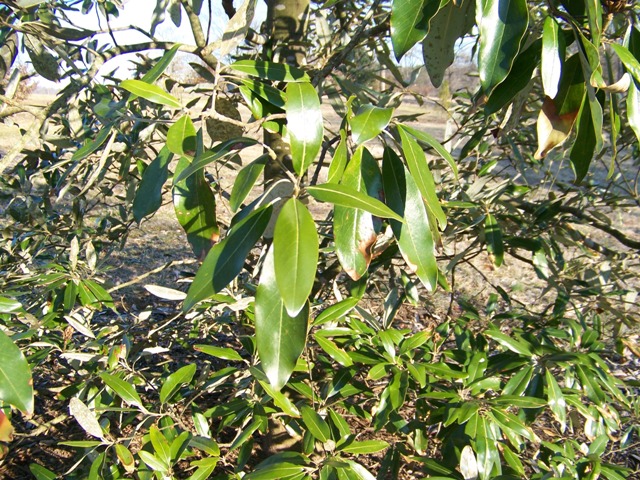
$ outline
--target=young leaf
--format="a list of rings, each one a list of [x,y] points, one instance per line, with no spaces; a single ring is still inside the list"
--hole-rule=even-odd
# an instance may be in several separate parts
[[[445,71],[453,63],[455,56],[455,45],[457,41],[471,30],[475,23],[475,0],[463,0],[459,1],[450,1],[441,7],[429,23],[428,31],[422,43],[423,58],[425,66],[432,84],[436,87],[440,87],[444,78]]]
[[[391,227],[396,238],[402,255],[409,267],[418,277],[430,292],[437,286],[438,271],[435,256],[433,236],[430,229],[428,216],[420,193],[411,175],[394,152],[389,149],[385,149],[383,164],[383,180],[385,195],[388,205],[399,215],[405,219],[405,224],[390,219]]]
[[[359,145],[378,136],[388,125],[393,113],[393,109],[376,107],[372,105],[365,105],[358,109],[357,113],[349,122],[351,128],[353,141]]]
[[[284,205],[278,216],[275,227],[273,244],[276,282],[286,309],[290,316],[296,317],[304,307],[311,292],[316,273],[316,268],[319,255],[318,237],[314,220],[305,206],[295,198],[291,198]]]
[[[309,309],[307,301],[301,311],[296,316],[290,316],[285,307],[276,281],[274,259],[274,247],[268,250],[263,266],[259,284],[256,292],[255,307],[255,324],[256,346],[262,364],[262,368],[274,389],[280,391],[289,379],[304,348],[306,340]]]
[[[125,80],[120,83],[120,87],[138,96],[154,103],[176,108],[181,108],[182,106],[178,100],[158,86],[139,80]]]
[[[197,258],[204,258],[210,250],[212,246],[219,238],[219,229],[216,217],[216,199],[208,183],[205,178],[203,169],[181,181],[174,181],[173,192],[173,202],[177,220],[186,232],[188,240]],[[187,157],[182,157],[176,166],[174,178],[189,168],[192,163]]]
[[[564,35],[557,21],[553,16],[549,16],[545,21],[543,29],[541,63],[541,73],[543,86],[545,95],[551,98],[555,98],[559,90],[559,86],[562,73],[562,66],[564,61],[565,47]]]
[[[480,42],[478,64],[481,84],[485,94],[489,95],[495,87],[506,78],[512,67],[528,25],[528,9],[526,0],[480,0],[481,10],[479,14],[479,24]]]
[[[137,189],[132,208],[134,217],[138,223],[145,217],[157,211],[160,207],[162,203],[162,189],[168,177],[168,168],[173,156],[166,145],[144,171],[140,184]]]
[[[12,405],[26,414],[32,414],[34,406],[34,394],[32,386],[32,378],[30,369],[27,361],[22,352],[4,332],[0,330],[0,400],[6,404]]]
[[[167,133],[166,146],[170,152],[176,155],[181,156],[185,155],[190,156],[194,156],[196,149],[196,129],[189,115],[184,115],[169,128]]]
[[[252,162],[242,168],[238,173],[233,185],[229,202],[232,211],[236,212],[253,188],[256,182],[263,171],[269,159],[268,155],[262,155]]]
[[[398,129],[401,139],[403,153],[410,172],[417,187],[420,191],[428,209],[436,219],[440,229],[445,230],[447,223],[447,218],[440,204],[435,188],[435,182],[428,166],[426,156],[424,152],[417,142],[412,137],[411,138],[401,125]]]
[[[341,139],[335,151],[329,167],[327,178],[327,183],[339,183],[342,177],[348,162],[348,156],[346,138],[346,133],[343,128],[340,132]]]
[[[266,80],[289,82],[309,82],[310,78],[305,72],[297,68],[281,63],[276,63],[267,61],[241,60],[229,65],[229,68],[233,70]]]
[[[286,88],[286,102],[285,106],[291,153],[294,169],[298,175],[302,176],[313,162],[321,147],[323,136],[323,120],[318,95],[314,87],[309,83],[289,83]]]
[[[502,265],[504,254],[504,248],[502,238],[502,232],[498,223],[492,214],[488,213],[485,219],[484,231],[487,251],[493,263],[496,267],[500,267]]]
[[[161,403],[166,403],[179,389],[182,385],[190,383],[196,371],[196,364],[190,364],[180,368],[180,369],[168,376],[165,380],[160,391],[160,399]]]
[[[440,6],[440,0],[393,0],[390,23],[391,33],[391,39],[396,60],[400,60],[403,55],[424,38],[427,33],[430,19],[435,15]]]
[[[525,339],[518,340],[497,330],[486,330],[485,335],[495,340],[502,345],[512,351],[519,354],[525,356],[530,357],[534,354],[531,349],[531,345],[524,340]]]
[[[272,206],[267,206],[253,212],[248,216],[233,226],[223,241],[217,244],[210,250],[198,271],[191,286],[188,291],[183,307],[184,312],[189,311],[196,303],[209,297],[225,288],[241,271],[247,256],[261,236],[269,222],[272,210]]]

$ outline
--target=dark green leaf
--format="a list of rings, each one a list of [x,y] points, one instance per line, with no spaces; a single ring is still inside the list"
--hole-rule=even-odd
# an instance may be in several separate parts
[[[480,4],[482,8],[479,14],[479,23],[480,43],[478,61],[481,85],[487,95],[506,78],[512,67],[528,25],[528,9],[526,0],[481,0]]]
[[[272,206],[266,206],[255,211],[232,227],[224,239],[210,250],[198,271],[184,301],[183,311],[188,311],[200,301],[209,297],[225,288],[242,270],[246,257],[259,239],[269,223],[272,211]]]
[[[591,110],[591,103],[585,94],[582,105],[578,114],[576,125],[577,134],[570,153],[570,157],[576,176],[576,183],[581,182],[588,172],[591,161],[595,152],[597,142]]]
[[[72,161],[78,161],[82,160],[99,149],[104,143],[107,139],[110,133],[111,133],[112,125],[110,124],[104,126],[98,133],[95,140],[89,142],[84,145],[76,151],[72,157]]]
[[[5,297],[0,297],[0,314],[11,313],[20,310],[22,307],[21,303],[14,299]]]
[[[301,409],[302,420],[307,428],[316,439],[324,443],[330,439],[331,435],[329,426],[323,418],[312,408],[305,405]]]
[[[560,422],[561,432],[565,432],[567,417],[566,402],[561,389],[553,375],[549,370],[545,370],[545,376],[547,389],[548,405],[557,421]]]
[[[398,130],[400,134],[404,156],[408,167],[414,181],[422,196],[426,203],[427,208],[436,219],[441,230],[444,230],[447,224],[446,216],[441,206],[436,192],[434,179],[428,166],[426,156],[424,152],[417,142],[411,137],[407,133],[404,128],[400,126]]]
[[[370,105],[365,105],[358,109],[357,113],[349,122],[351,128],[353,141],[359,145],[378,136],[383,129],[387,127],[393,113],[393,109],[389,108],[381,108]]]
[[[0,399],[3,403],[12,405],[26,414],[33,414],[34,402],[34,396],[31,372],[27,360],[21,351],[4,332],[0,329]]]
[[[403,124],[398,124],[402,129],[410,134],[419,141],[424,143],[431,147],[448,163],[454,174],[455,179],[458,180],[458,167],[453,157],[436,139],[427,133],[413,128]]]
[[[256,182],[263,171],[269,159],[268,155],[262,155],[249,164],[242,168],[238,173],[234,182],[229,202],[232,211],[236,212],[253,188]]]
[[[120,83],[120,87],[139,97],[143,98],[154,103],[176,108],[181,108],[182,106],[178,100],[178,99],[171,95],[161,88],[155,85],[150,84],[140,80],[125,80]]]
[[[274,255],[272,246],[268,251],[263,265],[259,284],[256,292],[255,309],[255,330],[257,351],[262,364],[262,368],[274,389],[278,391],[287,383],[306,344],[307,326],[309,314],[309,308],[306,302],[302,310],[295,316],[290,316],[285,307],[275,277]]]
[[[162,203],[162,189],[168,177],[168,168],[173,156],[165,145],[158,155],[145,170],[135,196],[132,209],[134,217],[138,223],[146,216],[156,212],[160,207]]]
[[[275,227],[273,244],[274,248],[275,271],[276,281],[284,304],[289,315],[295,317],[304,307],[311,292],[315,278],[319,254],[318,237],[314,220],[305,206],[295,198],[291,198],[284,205],[278,216]]]
[[[504,254],[504,248],[502,238],[502,232],[496,220],[492,214],[488,213],[485,219],[484,229],[487,252],[488,252],[493,264],[498,268],[502,265]]]
[[[309,83],[289,83],[286,88],[286,115],[293,166],[297,174],[302,176],[313,162],[321,148],[323,137],[323,120],[318,95],[314,87]]]
[[[307,187],[307,192],[319,201],[332,203],[340,206],[363,210],[379,217],[387,218],[391,218],[403,223],[403,219],[383,203],[378,200],[351,187],[343,184],[323,184],[311,187]]]
[[[176,218],[187,234],[187,238],[197,258],[204,258],[210,250],[212,246],[219,238],[219,230],[216,217],[216,199],[208,183],[205,178],[203,169],[183,180],[176,182],[175,178],[190,167],[192,163],[188,158],[182,157],[177,164],[174,175],[173,200]]]
[[[405,219],[405,224],[390,219],[391,227],[396,238],[402,255],[410,269],[414,272],[429,291],[435,289],[438,276],[438,270],[435,258],[435,247],[426,210],[420,193],[410,173],[392,150],[386,149],[384,154],[383,169],[383,180],[385,196],[387,203],[397,214]]]
[[[328,322],[334,322],[342,318],[358,304],[360,298],[350,297],[326,308],[316,317],[313,323],[314,326],[319,326]]]
[[[121,397],[124,402],[128,405],[136,406],[140,408],[144,409],[142,401],[135,389],[133,385],[114,375],[104,372],[99,375],[100,376],[100,377],[108,387],[112,389],[117,395]]]
[[[475,24],[475,8],[476,2],[472,0],[461,0],[459,1],[449,1],[441,7],[429,23],[428,31],[422,45],[424,63],[432,83],[436,87],[440,87],[444,78],[445,71],[453,63],[455,56],[455,45],[458,40],[470,31]]]
[[[440,6],[440,0],[394,0],[392,3],[392,9],[390,22],[393,50],[397,60],[398,60],[416,44],[424,38],[428,31],[430,19],[435,15]]]
[[[502,345],[512,351],[521,355],[530,357],[534,354],[531,349],[531,345],[523,339],[518,340],[497,330],[486,330],[485,335],[495,340]]]
[[[243,360],[239,353],[235,350],[231,348],[208,345],[199,344],[194,346],[195,350],[212,356],[226,360],[235,361],[241,361]]]
[[[230,65],[229,68],[239,72],[266,80],[289,82],[309,82],[310,78],[305,72],[297,68],[285,64],[266,61],[240,60]]]
[[[166,403],[179,389],[182,385],[190,383],[196,371],[196,363],[190,364],[183,367],[171,374],[165,379],[160,392],[160,399],[161,403]]]
[[[141,80],[146,83],[151,84],[155,82],[169,66],[175,56],[175,55],[181,46],[180,44],[176,44],[170,48],[172,49],[167,50],[163,55],[149,71],[143,76]]]
[[[271,86],[259,80],[247,79],[243,79],[242,83],[252,91],[268,102],[277,107],[284,109],[286,102],[286,97],[282,91]]]
[[[347,352],[340,348],[332,341],[328,339],[317,333],[314,336],[318,344],[329,356],[342,365],[348,367],[354,364]]]

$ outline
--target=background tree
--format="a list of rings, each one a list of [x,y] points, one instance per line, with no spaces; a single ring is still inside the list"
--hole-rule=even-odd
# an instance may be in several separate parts
[[[638,436],[637,353],[638,237],[638,139],[640,135],[640,35],[637,5],[625,2],[421,1],[268,2],[264,28],[253,30],[256,1],[221,4],[229,18],[222,36],[214,39],[215,1],[158,0],[152,18],[145,42],[122,42],[112,20],[126,14],[129,3],[86,1],[11,2],[0,5],[0,70],[6,81],[20,49],[39,76],[61,84],[60,92],[44,108],[13,100],[5,89],[3,118],[27,123],[0,161],[3,213],[0,357],[0,438],[11,474],[17,477],[27,441],[11,441],[13,430],[36,437],[60,421],[71,428],[57,440],[78,454],[72,465],[34,454],[28,470],[37,478],[154,478],[411,478],[412,474],[437,478],[630,478],[638,468],[631,453]],[[186,292],[177,284],[145,286],[162,300],[183,303],[166,325],[113,300],[113,293],[146,280],[153,270],[119,286],[107,269],[111,256],[168,201],[199,264]],[[463,47],[473,49],[478,76],[456,93],[437,120],[454,126],[446,138],[435,138],[419,120],[439,105],[417,92],[417,70],[401,69],[397,62],[418,48],[432,84],[438,88]],[[162,22],[189,23],[194,45],[162,40],[155,33]],[[198,81],[170,78],[178,52],[188,56]],[[130,79],[109,71],[109,61],[134,52]],[[30,435],[18,410],[32,415],[38,430]],[[88,16],[99,19],[99,32],[88,27]],[[474,273],[474,289],[459,285]]]

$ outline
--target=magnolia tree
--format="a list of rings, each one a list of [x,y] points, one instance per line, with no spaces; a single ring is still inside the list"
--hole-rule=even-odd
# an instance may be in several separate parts
[[[132,4],[108,0],[22,1],[1,4],[0,74],[5,80],[1,115],[8,123],[29,117],[0,160],[3,210],[0,354],[0,436],[7,465],[15,465],[25,442],[11,441],[14,428],[24,432],[29,415],[44,425],[38,405],[52,381],[61,418],[77,427],[58,446],[78,453],[73,462],[58,466],[34,455],[27,466],[36,478],[139,478],[356,479],[418,477],[457,479],[627,478],[638,463],[624,453],[637,442],[640,406],[634,387],[618,374],[618,365],[639,351],[633,336],[640,241],[631,227],[638,219],[638,140],[640,136],[640,8],[627,0],[526,2],[522,0],[267,1],[266,21],[255,29],[256,1],[157,0],[148,31],[130,27],[146,40],[127,44],[113,21],[126,19]],[[148,288],[163,299],[181,303],[181,312],[162,328],[113,301],[111,293],[120,287],[104,268],[111,252],[123,245],[129,233],[170,201],[199,267],[185,293],[176,285]],[[401,58],[418,50],[432,86],[444,85],[462,50],[470,50],[479,74],[440,106],[418,93],[419,66],[399,68]],[[14,98],[18,51],[38,75],[61,86],[54,100],[39,108]],[[537,294],[522,296],[499,281],[510,264],[518,264],[515,283],[531,272]],[[161,23],[189,24],[194,43],[177,43],[154,36]],[[446,136],[426,132],[419,116],[438,107]],[[478,274],[478,291],[458,296],[456,270]],[[448,312],[419,318],[437,295],[450,298]],[[114,76],[112,60],[132,53],[130,77]],[[162,335],[189,355],[148,346],[163,343]],[[158,366],[159,351],[169,356],[171,367]],[[189,330],[197,333],[178,342],[171,340]],[[486,258],[491,268],[477,268],[478,258]],[[206,338],[212,322],[218,337]],[[223,34],[212,33],[224,21]]]

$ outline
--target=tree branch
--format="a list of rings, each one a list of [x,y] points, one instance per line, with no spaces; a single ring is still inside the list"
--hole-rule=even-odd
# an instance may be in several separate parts
[[[207,38],[202,28],[202,25],[198,16],[191,6],[191,2],[187,0],[181,0],[182,5],[187,13],[196,45],[202,50],[207,44]]]

